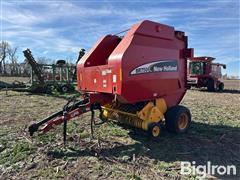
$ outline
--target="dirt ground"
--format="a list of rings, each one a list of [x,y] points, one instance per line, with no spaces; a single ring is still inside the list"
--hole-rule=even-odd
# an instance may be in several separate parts
[[[240,80],[224,80],[225,87],[228,89],[239,90],[240,90]]]
[[[4,91],[0,91],[0,179],[196,179],[196,176],[184,176],[180,175],[180,161],[194,161],[198,164],[204,165],[209,160],[212,164],[223,165],[236,165],[238,174],[236,177],[221,177],[219,178],[240,179],[240,113],[239,109],[240,99],[240,92],[239,81],[226,81],[225,86],[226,90],[221,93],[210,93],[205,90],[193,89],[188,91],[181,103],[190,109],[192,114],[192,124],[187,134],[179,135],[172,134],[166,131],[164,127],[161,136],[156,140],[151,140],[143,131],[121,126],[116,123],[109,122],[95,128],[95,139],[90,139],[90,122],[89,113],[68,123],[68,136],[67,146],[63,148],[62,139],[62,126],[57,127],[49,133],[43,135],[39,134],[35,134],[33,138],[30,138],[27,132],[27,128],[31,121],[37,121],[58,110],[62,109],[63,105],[67,102],[64,96],[59,97],[48,95],[37,95],[24,92]]]

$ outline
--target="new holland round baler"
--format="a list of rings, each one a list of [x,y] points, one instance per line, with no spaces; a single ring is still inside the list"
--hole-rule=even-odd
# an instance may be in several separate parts
[[[82,58],[78,63],[77,68],[77,89],[83,94],[83,100],[77,102],[70,106],[66,106],[65,109],[54,114],[37,123],[32,124],[29,129],[31,135],[38,130],[46,132],[56,125],[64,122],[66,128],[67,121],[89,111],[92,111],[92,120],[94,115],[94,110],[100,110],[99,118],[104,122],[111,119],[115,119],[123,123],[128,124],[146,131],[153,137],[159,136],[161,124],[165,122],[167,129],[172,132],[181,133],[186,132],[191,121],[191,116],[190,112],[186,107],[178,105],[186,92],[187,88],[187,58],[193,57],[193,49],[189,49],[187,44],[188,40],[184,33],[180,31],[176,31],[173,27],[146,20],[132,26],[123,37],[115,35],[107,35],[101,38]]]

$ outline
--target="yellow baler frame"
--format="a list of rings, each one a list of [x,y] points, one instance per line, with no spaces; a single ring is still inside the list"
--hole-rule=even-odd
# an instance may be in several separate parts
[[[166,112],[167,108],[167,106],[165,100],[162,98],[160,98],[153,101],[148,102],[142,109],[135,114],[122,111],[117,109],[111,108],[111,105],[107,105],[102,107],[103,109],[103,116],[106,118],[110,118],[110,112],[113,112],[122,114],[127,116],[128,120],[127,119],[128,124],[138,128],[140,128],[146,131],[148,130],[149,124],[161,122],[164,118],[164,113]],[[134,118],[131,120],[128,118]]]

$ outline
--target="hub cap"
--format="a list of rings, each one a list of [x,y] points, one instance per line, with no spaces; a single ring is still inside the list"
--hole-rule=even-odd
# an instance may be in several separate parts
[[[179,129],[184,130],[188,125],[189,119],[187,114],[186,113],[182,113],[179,117],[178,121],[178,125]]]
[[[160,128],[158,126],[154,126],[152,130],[152,135],[155,137],[159,136],[160,132]]]
[[[62,91],[65,92],[69,91],[68,90],[68,88],[64,86],[63,88],[62,86]]]

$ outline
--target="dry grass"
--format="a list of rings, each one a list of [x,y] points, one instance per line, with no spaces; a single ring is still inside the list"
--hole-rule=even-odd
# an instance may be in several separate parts
[[[240,80],[224,80],[224,82],[226,89],[240,90]]]
[[[8,83],[12,83],[17,80],[18,81],[26,83],[30,82],[30,77],[4,77],[0,76],[0,81],[3,81]]]
[[[199,164],[204,164],[210,160],[214,164],[233,164],[240,168],[240,116],[239,105],[240,95],[238,90],[231,91],[236,86],[230,83],[232,88],[225,87],[231,89],[221,93],[210,93],[203,90],[189,90],[181,103],[191,109],[193,122],[188,134],[178,135],[170,134],[164,128],[160,138],[154,141],[148,138],[144,132],[134,129],[125,128],[114,123],[110,122],[101,126],[96,129],[95,139],[90,140],[90,128],[89,124],[90,120],[88,116],[69,122],[68,127],[68,144],[65,149],[62,144],[62,126],[58,127],[47,134],[35,136],[32,141],[27,134],[27,127],[31,121],[40,119],[48,115],[57,110],[61,109],[66,100],[62,98],[44,95],[37,95],[20,92],[9,91],[7,96],[4,92],[0,92],[0,128],[0,178],[5,179],[9,178],[14,179],[78,179],[177,179],[181,178],[186,179],[194,179],[194,177],[184,177],[180,175],[180,161],[195,161]]]

